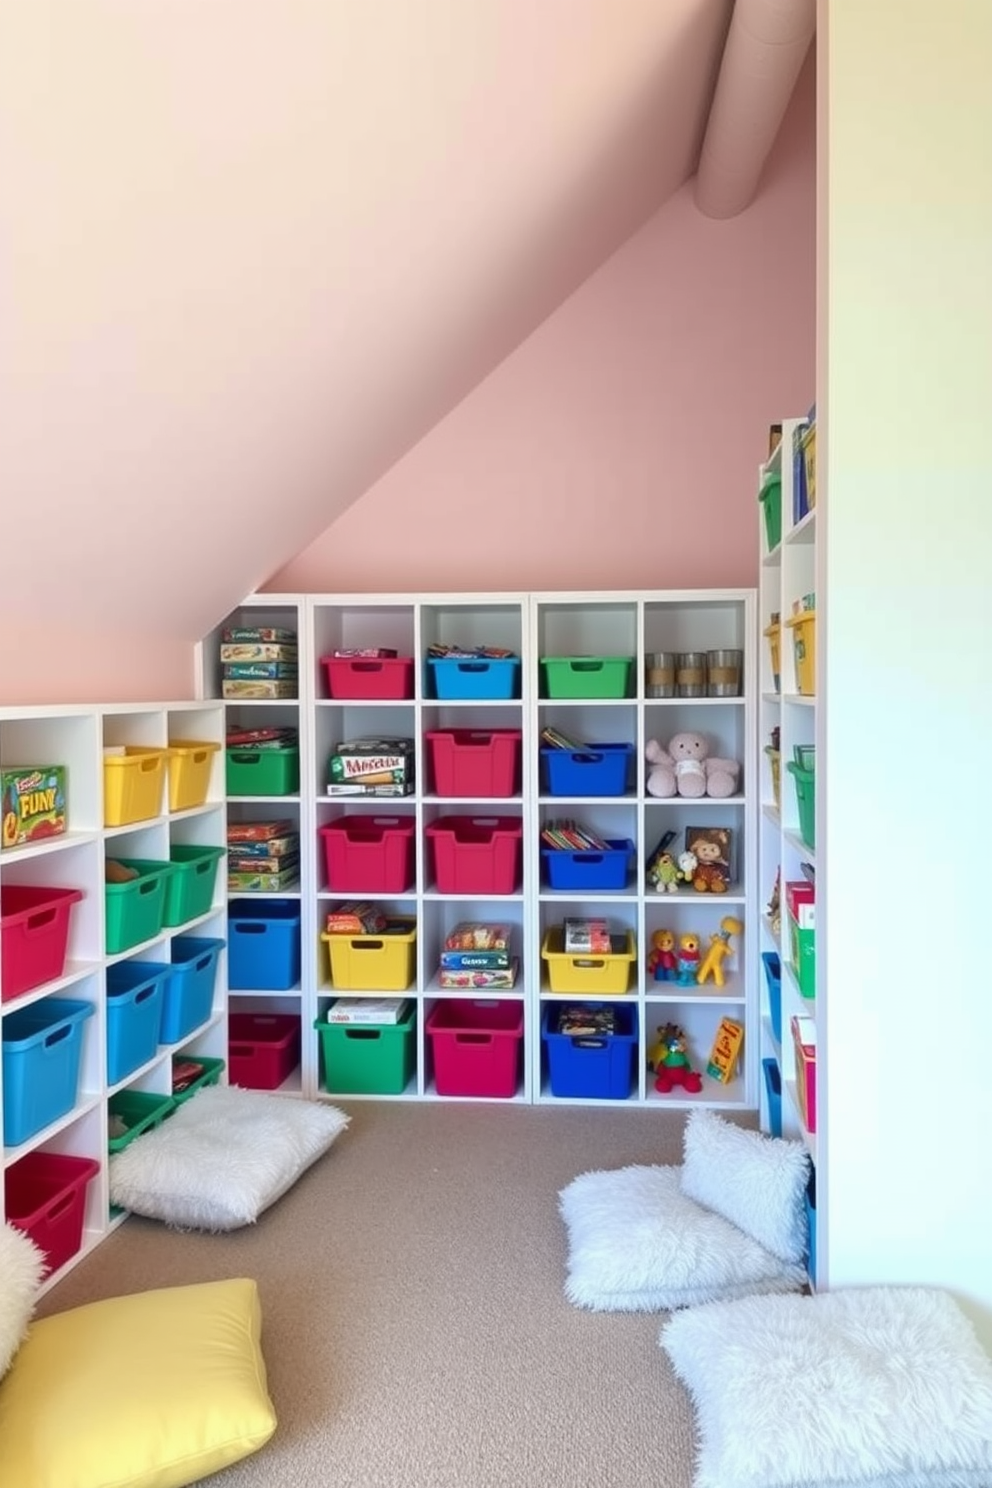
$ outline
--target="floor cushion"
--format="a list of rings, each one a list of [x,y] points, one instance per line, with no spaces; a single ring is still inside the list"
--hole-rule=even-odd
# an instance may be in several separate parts
[[[0,1380],[4,1376],[25,1334],[36,1303],[45,1269],[45,1257],[29,1236],[10,1224],[0,1224]]]
[[[700,1449],[694,1488],[908,1488],[988,1488],[992,1481],[992,1361],[982,1348],[969,1321],[948,1293],[926,1287],[847,1288],[810,1297],[760,1296],[692,1309],[665,1322],[659,1341],[692,1396]]]
[[[159,1126],[141,1135],[109,1159],[109,1182],[111,1202],[131,1212],[163,1221],[174,1228],[225,1231],[255,1222],[259,1214],[276,1201],[346,1128],[350,1119],[333,1105],[230,1086],[218,1086],[202,1089]]]
[[[559,1207],[568,1235],[566,1297],[578,1306],[601,1311],[659,1311],[760,1292],[783,1292],[803,1287],[807,1279],[804,1266],[784,1262],[730,1222],[687,1197],[681,1187],[679,1166],[636,1166],[591,1172],[576,1177],[559,1195]]]
[[[260,1449],[277,1426],[260,1345],[261,1313],[256,1283],[244,1278],[155,1290],[96,1302],[35,1321],[0,1387],[0,1457],[4,1483],[35,1488],[181,1488]]]

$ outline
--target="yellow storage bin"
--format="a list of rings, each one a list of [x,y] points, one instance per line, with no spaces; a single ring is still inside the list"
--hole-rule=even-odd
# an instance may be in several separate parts
[[[793,636],[797,690],[800,695],[815,696],[815,630],[816,614],[815,610],[805,610],[789,618],[786,623],[792,630]]]
[[[807,500],[808,509],[813,510],[816,505],[816,426],[814,422],[803,435],[801,443],[804,463]]]
[[[168,751],[169,807],[171,813],[203,806],[206,801],[214,754],[222,748],[218,742],[182,741],[170,742]]]
[[[781,809],[781,752],[770,745],[764,747],[769,760],[773,798],[776,809]]]
[[[555,993],[584,994],[597,997],[622,995],[628,992],[632,967],[636,958],[634,933],[628,930],[625,935],[625,951],[596,955],[565,953],[563,949],[563,930],[558,927],[548,930],[543,940],[541,956],[547,962],[550,990]]]
[[[321,938],[328,946],[332,979],[336,989],[352,991],[406,991],[415,978],[416,920],[411,917],[391,917],[386,931],[376,935],[353,935],[323,932]]]
[[[774,691],[780,691],[781,668],[780,664],[781,654],[780,650],[781,634],[781,626],[777,617],[766,627],[763,633],[769,642]]]
[[[168,751],[165,747],[155,748],[127,745],[122,755],[104,755],[104,822],[106,826],[117,826],[154,818],[161,814]]]

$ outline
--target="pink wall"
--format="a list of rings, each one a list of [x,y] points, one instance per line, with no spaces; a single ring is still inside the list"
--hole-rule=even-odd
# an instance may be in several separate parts
[[[179,701],[194,698],[194,647],[178,637],[137,633],[124,614],[119,625],[112,630],[79,625],[31,623],[0,633],[0,704],[21,705],[60,703]]]
[[[319,538],[264,586],[276,590],[359,592],[752,585],[756,582],[756,466],[764,455],[768,422],[805,411],[813,397],[815,364],[815,57],[810,53],[755,205],[734,220],[712,222],[695,209],[689,183],[511,356]]]

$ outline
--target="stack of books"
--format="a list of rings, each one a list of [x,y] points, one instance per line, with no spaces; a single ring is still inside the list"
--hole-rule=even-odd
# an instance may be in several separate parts
[[[298,652],[296,632],[272,627],[232,627],[223,629],[220,650],[220,659],[222,670],[222,695],[224,699],[265,698],[296,698],[298,694]]]
[[[228,871],[228,890],[238,892],[281,892],[298,881],[300,869],[299,833],[295,823],[290,818],[246,823],[229,823],[227,833]]]
[[[325,1021],[334,1024],[371,1024],[389,1026],[404,1023],[408,1017],[411,1005],[408,998],[383,996],[379,997],[352,997],[338,998],[328,1006]]]
[[[583,851],[610,851],[616,846],[572,819],[552,819],[545,823],[541,831],[541,839],[546,847],[570,852]]]
[[[467,989],[509,990],[514,987],[519,968],[519,961],[511,952],[512,927],[508,924],[477,921],[464,921],[458,923],[446,937],[440,960],[439,985],[447,989]]]

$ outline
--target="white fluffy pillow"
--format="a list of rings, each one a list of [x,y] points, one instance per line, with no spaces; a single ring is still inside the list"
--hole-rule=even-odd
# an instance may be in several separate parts
[[[678,1167],[631,1166],[579,1175],[559,1195],[559,1208],[568,1232],[566,1295],[573,1304],[599,1311],[659,1311],[760,1292],[796,1290],[806,1282],[804,1267],[786,1265],[720,1216],[700,1207],[681,1192]]]
[[[728,1220],[785,1263],[803,1263],[808,1249],[808,1225],[804,1199],[810,1172],[809,1158],[802,1144],[738,1127],[703,1107],[691,1111],[684,1131],[684,1159],[681,1171],[682,1193]]]
[[[323,1103],[229,1086],[205,1087],[156,1128],[141,1135],[109,1159],[110,1201],[132,1212],[161,1220],[175,1228],[227,1231],[254,1222],[259,1213],[276,1201],[346,1128],[350,1119],[335,1107]]]
[[[45,1257],[27,1234],[9,1224],[0,1225],[0,1380],[7,1371],[24,1337],[35,1306],[42,1279],[46,1269]]]
[[[677,1314],[662,1328],[660,1343],[692,1396],[697,1416],[699,1452],[694,1488],[933,1488],[988,1488],[992,1481],[992,1361],[982,1349],[969,1322],[948,1293],[924,1288],[879,1287],[841,1290],[812,1297],[755,1297]]]

